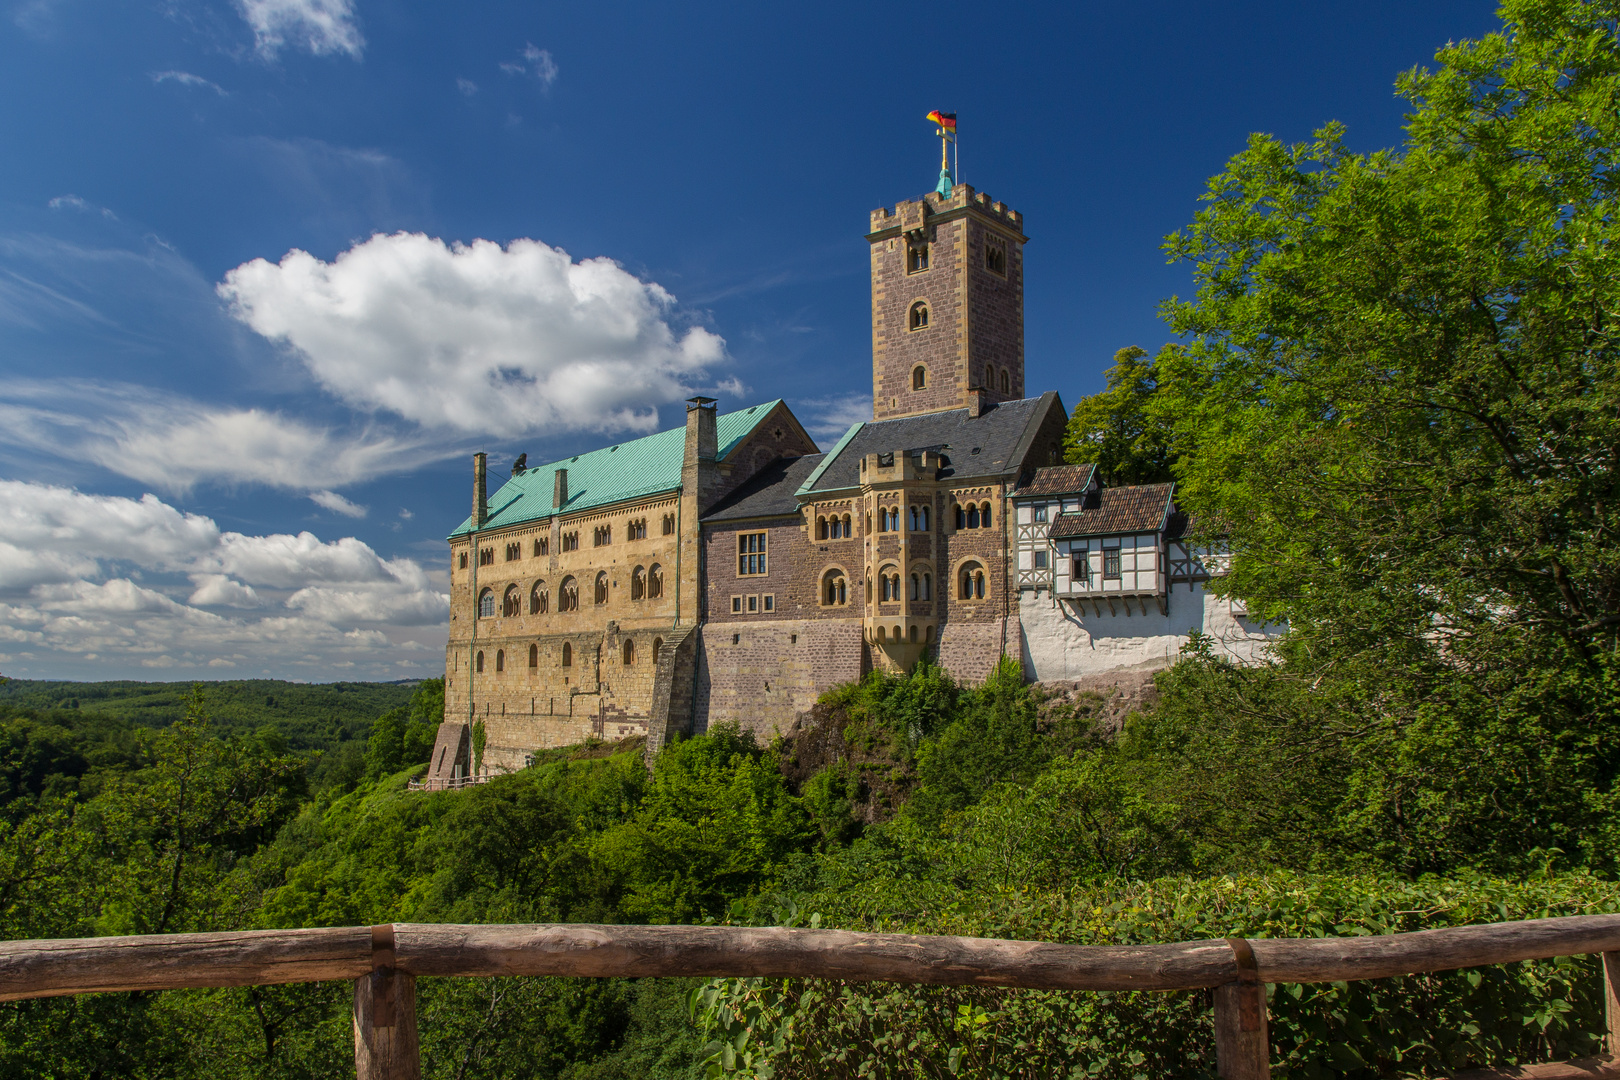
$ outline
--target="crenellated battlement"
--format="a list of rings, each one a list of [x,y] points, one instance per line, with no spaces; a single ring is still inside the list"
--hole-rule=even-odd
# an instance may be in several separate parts
[[[1022,214],[966,184],[956,184],[949,196],[942,196],[936,192],[931,192],[916,200],[906,200],[890,208],[880,208],[870,212],[870,233],[876,233],[899,226],[903,231],[917,227],[930,216],[958,210],[970,209],[1007,225],[1021,233],[1022,229]]]

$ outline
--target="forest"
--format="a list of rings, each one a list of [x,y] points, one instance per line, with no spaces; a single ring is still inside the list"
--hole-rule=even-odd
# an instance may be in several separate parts
[[[1264,665],[1233,667],[1195,633],[1141,708],[1116,723],[1104,697],[1029,685],[1012,657],[976,686],[930,664],[832,689],[791,732],[768,740],[720,727],[672,743],[648,771],[639,741],[548,750],[530,767],[461,792],[412,793],[443,705],[443,682],[345,690],[369,723],[309,697],[285,718],[247,705],[292,691],[198,687],[150,712],[95,706],[97,686],[0,688],[0,937],[17,938],[403,922],[574,922],[805,925],[1115,944],[1221,937],[1356,935],[1561,914],[1620,912],[1620,381],[1617,377],[1620,4],[1613,0],[1509,0],[1499,33],[1448,45],[1396,84],[1410,111],[1401,147],[1355,154],[1332,123],[1298,146],[1257,134],[1210,182],[1196,217],[1165,243],[1197,288],[1164,304],[1172,345],[1122,349],[1102,391],[1077,403],[1068,434],[1070,460],[1095,462],[1114,483],[1173,478],[1201,542],[1231,551],[1230,571],[1211,585],[1288,630]],[[495,979],[420,981],[423,1074],[432,1077],[1203,1077],[1215,1068],[1207,992],[1083,994],[774,980]],[[1604,1026],[1600,976],[1589,957],[1373,981],[1273,988],[1273,1067],[1286,1076],[1396,1077],[1577,1057],[1597,1049]],[[352,1069],[348,984],[54,998],[0,1004],[0,1075],[70,1077],[327,1077]]]

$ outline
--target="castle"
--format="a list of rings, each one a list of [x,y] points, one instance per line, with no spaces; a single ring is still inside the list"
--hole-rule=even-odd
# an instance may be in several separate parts
[[[873,421],[854,425],[823,453],[780,399],[721,414],[711,398],[690,399],[684,430],[674,429],[532,468],[521,460],[491,496],[485,454],[475,455],[472,515],[450,534],[451,599],[444,716],[425,786],[451,786],[526,765],[537,748],[645,734],[651,756],[671,737],[727,720],[765,735],[788,729],[825,689],[877,669],[906,670],[926,652],[961,680],[981,681],[1003,655],[1019,658],[1028,678],[1049,681],[1169,662],[1194,628],[1238,660],[1253,659],[1269,633],[1203,587],[1218,562],[1186,545],[1172,484],[1104,488],[1093,466],[1061,464],[1067,412],[1055,392],[1024,396],[1023,217],[966,184],[870,214]]]

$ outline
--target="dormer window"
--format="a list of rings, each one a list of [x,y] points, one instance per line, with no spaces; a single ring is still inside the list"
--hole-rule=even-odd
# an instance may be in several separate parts
[[[910,310],[909,321],[909,330],[916,331],[926,328],[929,324],[929,311],[927,303],[920,301],[913,304]]]
[[[921,244],[908,244],[907,251],[907,273],[917,273],[925,271],[929,268],[929,251],[927,243]]]

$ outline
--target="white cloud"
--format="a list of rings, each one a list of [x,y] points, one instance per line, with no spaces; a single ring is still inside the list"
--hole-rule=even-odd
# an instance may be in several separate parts
[[[208,79],[188,72],[177,70],[167,70],[148,73],[154,84],[160,84],[166,82],[173,82],[188,88],[201,87],[209,89],[221,96],[227,96],[227,92],[222,87]]]
[[[223,531],[208,517],[182,512],[149,494],[139,499],[89,494],[49,485],[0,480],[0,641],[13,648],[12,673],[67,674],[91,677],[84,664],[94,661],[98,673],[149,667],[199,670],[240,662],[314,674],[366,668],[381,674],[402,659],[431,671],[438,649],[415,642],[424,627],[445,627],[449,598],[420,565],[408,558],[386,559],[356,537],[323,541],[312,534],[259,536]]]
[[[470,97],[476,94],[479,88],[476,83],[464,78],[456,78],[456,85],[459,92],[466,97]]]
[[[267,338],[289,345],[324,387],[357,408],[390,411],[420,424],[493,434],[521,434],[540,430],[651,431],[657,427],[656,406],[688,397],[708,366],[725,361],[724,341],[701,327],[677,331],[668,318],[675,299],[658,284],[643,282],[606,257],[574,262],[566,252],[532,240],[516,240],[506,247],[484,240],[452,245],[420,234],[376,235],[327,263],[301,250],[290,251],[277,265],[260,258],[231,270],[217,289],[236,317]]]
[[[807,432],[826,450],[855,423],[872,421],[872,397],[864,394],[850,394],[841,396],[812,399],[800,403]]]
[[[522,54],[523,62],[502,62],[498,65],[501,71],[509,75],[518,76],[531,76],[539,82],[543,90],[548,90],[558,77],[559,69],[551,53],[527,42]]]
[[[309,498],[318,505],[328,510],[353,518],[364,518],[368,512],[368,508],[357,504],[337,493],[329,490],[319,490],[309,494]]]
[[[423,432],[401,433],[371,425],[346,430],[320,427],[267,410],[214,407],[133,386],[68,379],[49,383],[19,380],[0,383],[0,442],[31,451],[48,446],[62,456],[88,462],[168,492],[183,494],[204,480],[227,486],[261,484],[286,490],[325,490],[392,473],[406,472],[461,450]]]
[[[257,48],[266,58],[272,58],[286,45],[303,48],[318,56],[341,52],[359,60],[365,44],[351,0],[237,0],[238,10],[254,33]]]

